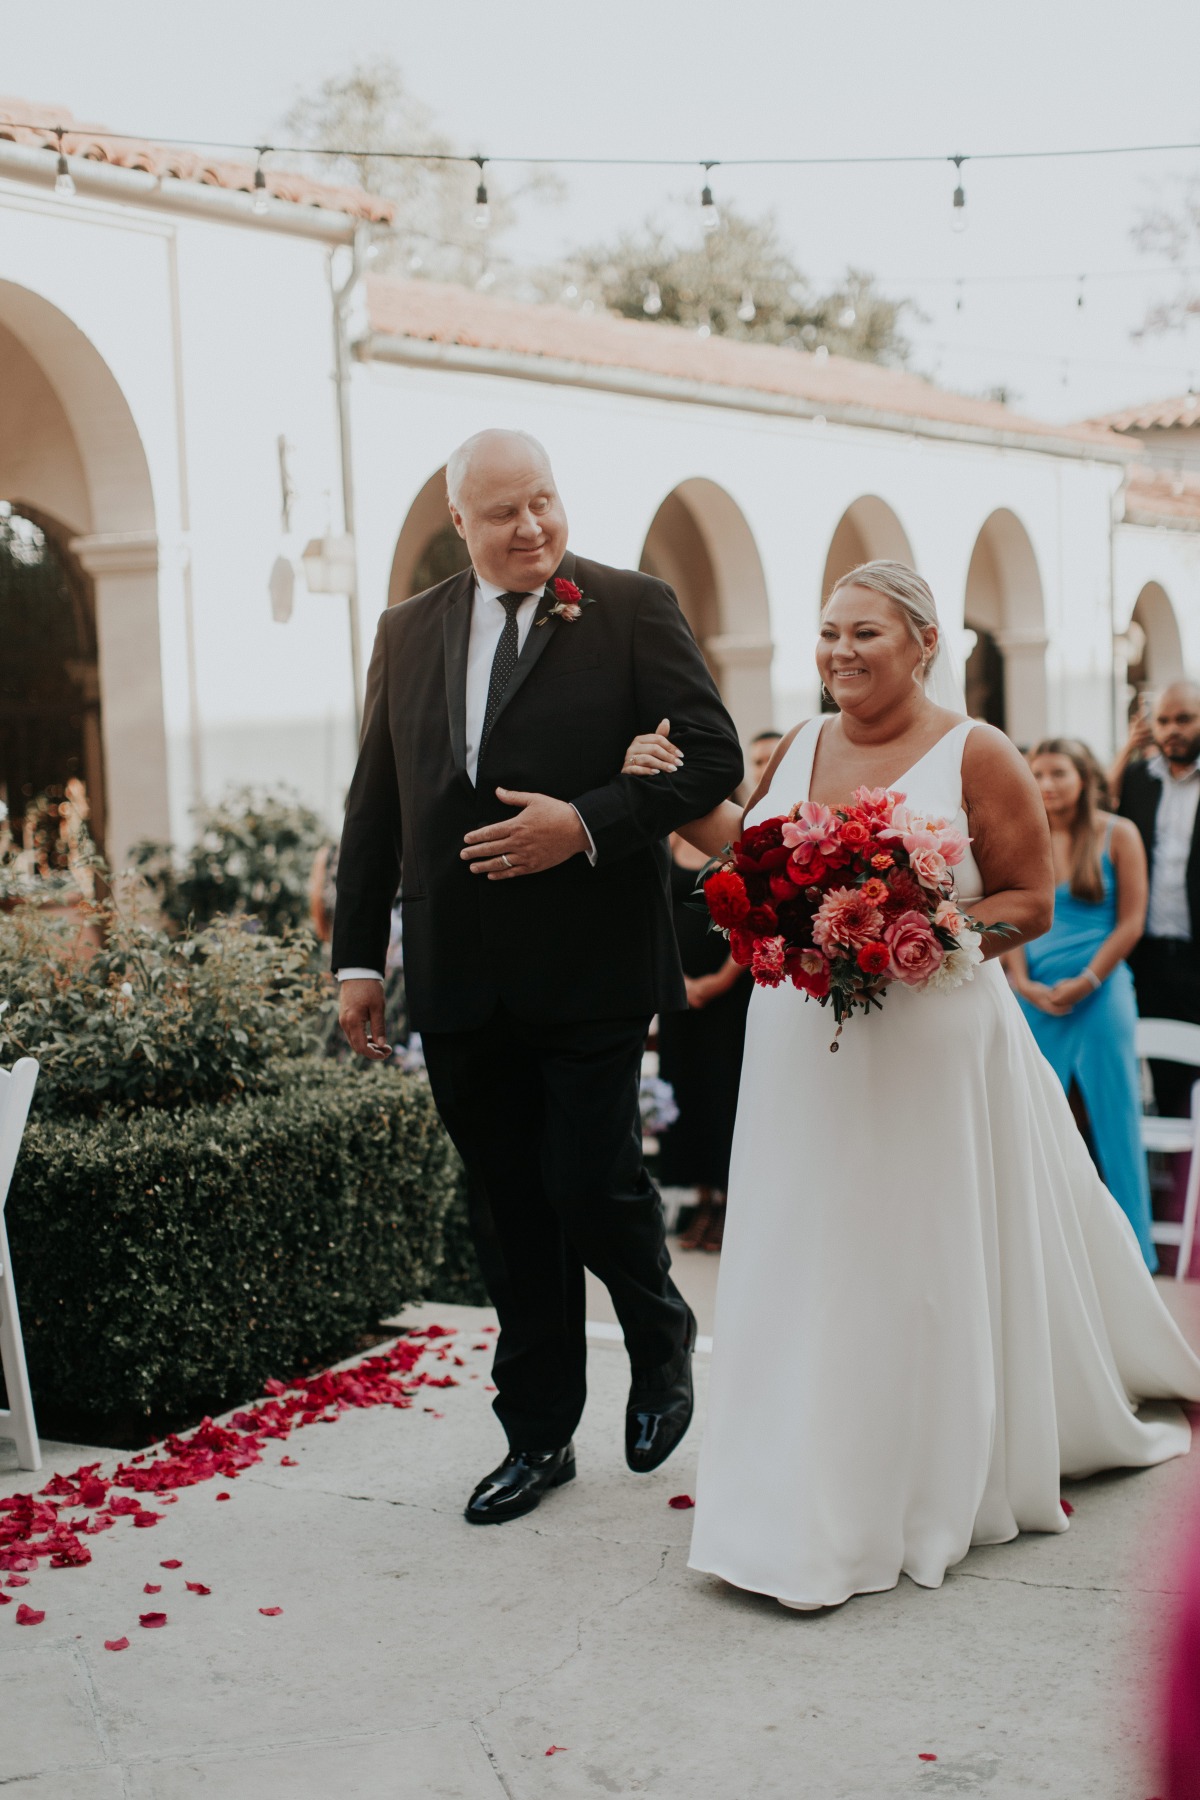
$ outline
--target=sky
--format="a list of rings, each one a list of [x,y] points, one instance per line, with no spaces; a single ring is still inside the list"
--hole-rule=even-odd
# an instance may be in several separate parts
[[[770,0],[740,6],[719,0],[557,0],[553,6],[474,0],[206,0],[0,0],[0,90],[148,137],[259,142],[273,137],[291,100],[325,76],[386,51],[456,145],[495,156],[681,158],[692,167],[561,170],[564,199],[529,207],[507,249],[539,261],[699,198],[699,161],[763,157],[932,155],[931,165],[712,170],[714,194],[754,213],[772,211],[801,269],[822,284],[852,265],[875,273],[890,294],[912,297],[925,317],[908,325],[917,370],[966,393],[1005,386],[1020,409],[1051,419],[1081,418],[1200,385],[1200,320],[1185,333],[1134,339],[1150,302],[1176,290],[1178,277],[1136,249],[1130,231],[1146,206],[1178,199],[1189,174],[1200,178],[1200,150],[1053,161],[972,162],[980,152],[1200,143],[1200,5],[1180,0],[860,0],[853,6]],[[968,229],[952,232],[953,155],[962,153]]]

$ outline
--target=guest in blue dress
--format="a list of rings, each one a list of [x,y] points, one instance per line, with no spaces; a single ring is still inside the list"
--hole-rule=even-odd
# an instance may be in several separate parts
[[[1134,1226],[1148,1267],[1158,1268],[1150,1231],[1151,1215],[1147,1163],[1141,1139],[1140,1071],[1135,1046],[1136,1007],[1132,975],[1125,960],[1143,934],[1149,881],[1141,836],[1129,821],[1098,810],[1090,752],[1074,739],[1054,738],[1039,743],[1029,756],[1050,824],[1057,877],[1053,924],[1045,937],[1004,955],[1005,966],[1036,1041],[1076,1106],[1082,1107],[1102,1177]]]

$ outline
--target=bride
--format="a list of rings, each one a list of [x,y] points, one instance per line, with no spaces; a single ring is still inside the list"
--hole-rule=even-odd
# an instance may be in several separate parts
[[[913,808],[969,832],[972,849],[957,870],[960,899],[977,919],[1015,931],[983,938],[987,959],[961,987],[937,996],[892,984],[881,1011],[849,1020],[831,1056],[832,1016],[788,986],[755,989],[750,1009],[717,1301],[707,1429],[701,1455],[690,1566],[804,1611],[895,1586],[902,1573],[930,1588],[976,1544],[1000,1544],[1022,1531],[1065,1532],[1059,1480],[1115,1466],[1147,1466],[1187,1452],[1190,1428],[1169,1398],[1200,1400],[1200,1366],[1160,1301],[1126,1217],[1098,1178],[1057,1079],[1040,1054],[995,958],[1003,947],[1038,937],[1051,923],[1054,878],[1043,804],[1020,754],[1000,732],[930,698],[940,636],[930,588],[902,564],[872,561],[837,584],[822,614],[816,665],[840,713],[812,719],[783,738],[744,816],[752,824],[809,799],[836,807],[860,785],[901,790]],[[624,772],[650,776],[677,766],[678,754],[662,729],[631,744]],[[681,834],[710,855],[740,833],[742,818],[728,803]]]

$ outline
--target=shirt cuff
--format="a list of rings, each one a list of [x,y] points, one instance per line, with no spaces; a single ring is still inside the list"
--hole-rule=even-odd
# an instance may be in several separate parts
[[[593,837],[584,819],[576,807],[572,807],[584,830],[588,847],[586,853],[590,866],[595,867],[597,862],[597,852]]]
[[[371,979],[383,982],[385,977],[377,970],[369,968],[351,966],[338,969],[336,973],[336,979],[340,982],[352,979]]]

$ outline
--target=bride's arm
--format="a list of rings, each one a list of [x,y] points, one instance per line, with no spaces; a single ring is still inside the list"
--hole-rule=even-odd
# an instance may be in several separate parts
[[[710,857],[718,856],[730,842],[740,835],[745,815],[769,789],[774,772],[801,726],[797,725],[778,742],[761,780],[744,810],[732,801],[725,801],[704,817],[677,828],[677,835]],[[622,773],[652,777],[661,771],[671,772],[682,762],[682,752],[669,739],[669,721],[664,719],[654,733],[640,734],[630,743],[622,767]]]
[[[992,957],[1045,934],[1053,920],[1054,878],[1050,836],[1043,802],[1025,760],[1003,733],[992,727],[978,724],[968,735],[963,757],[963,792],[973,850],[982,877],[984,898],[971,906],[972,915],[986,924],[1006,924],[1014,929],[1008,936],[984,937],[984,956]]]

